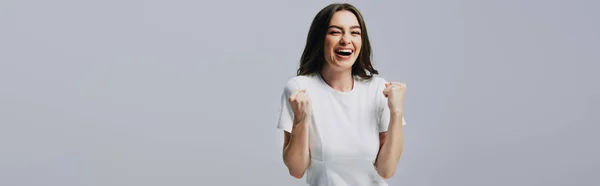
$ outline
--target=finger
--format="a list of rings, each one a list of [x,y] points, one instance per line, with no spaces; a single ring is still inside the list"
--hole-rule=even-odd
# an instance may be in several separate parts
[[[394,82],[389,86],[389,88],[396,89],[396,90],[399,89],[404,89],[406,88],[406,84],[402,83]]]
[[[307,95],[304,91],[299,94],[300,96],[301,94],[301,100],[305,101],[309,100],[308,93]]]
[[[299,91],[296,96],[296,100],[301,101],[303,98],[305,93],[303,91]]]
[[[306,89],[302,89],[298,91],[298,93],[297,97],[298,99],[298,95],[306,95]]]
[[[391,91],[391,87],[387,87],[389,88],[384,89],[382,93],[383,93],[386,98],[387,98],[389,94]]]
[[[388,97],[389,87],[391,84],[390,82],[385,82],[385,87],[386,87],[382,92],[386,98]]]
[[[297,95],[301,92],[301,90],[297,90],[295,91],[294,91],[290,97],[290,100],[294,100],[297,99]]]
[[[406,84],[399,84],[398,87],[399,90],[406,90]]]
[[[303,99],[308,103],[310,103],[311,102],[310,98],[308,94],[304,94],[304,95]]]
[[[406,84],[405,83],[395,82],[392,84],[400,87],[406,87]]]
[[[306,93],[307,89],[302,89],[301,92],[303,96],[303,99],[308,99],[308,94]]]
[[[306,104],[307,101],[306,100],[306,94],[305,94],[302,92],[300,92],[297,97],[297,102],[301,108],[302,107]]]

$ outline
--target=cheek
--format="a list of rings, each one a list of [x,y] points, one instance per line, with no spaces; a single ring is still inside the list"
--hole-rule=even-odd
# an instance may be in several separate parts
[[[354,45],[355,49],[359,54],[362,48],[362,44],[360,42],[360,41]]]
[[[324,52],[329,52],[329,51],[331,47],[331,45],[326,41],[324,44],[324,49],[323,47]]]
[[[357,39],[352,42],[354,45],[354,49],[356,49],[356,51],[360,52],[360,50],[362,47],[362,40],[359,38],[355,38]]]
[[[353,43],[355,48],[360,48],[362,45],[362,39],[359,37],[358,37],[354,39]]]
[[[332,49],[333,47],[333,42],[331,38],[327,38],[325,41],[324,46],[325,46],[325,50],[328,51]]]

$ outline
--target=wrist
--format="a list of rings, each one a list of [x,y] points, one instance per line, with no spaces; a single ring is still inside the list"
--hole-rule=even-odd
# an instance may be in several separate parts
[[[299,125],[306,124],[307,122],[307,118],[303,117],[299,118],[294,118],[293,123],[293,125]]]
[[[292,131],[297,131],[295,133],[295,134],[299,134],[307,132],[308,127],[309,129],[309,125],[307,121],[308,120],[294,120],[293,122]],[[295,132],[291,132],[293,133]]]
[[[403,116],[403,111],[399,110],[401,111],[390,111],[390,116],[393,117],[399,117]]]

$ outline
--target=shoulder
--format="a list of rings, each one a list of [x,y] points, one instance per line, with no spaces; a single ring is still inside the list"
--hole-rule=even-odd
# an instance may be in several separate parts
[[[297,90],[302,89],[308,84],[315,80],[315,75],[298,75],[300,76],[295,76],[288,79],[285,84],[284,89],[285,92],[287,93],[291,93]]]
[[[358,81],[366,85],[367,85],[368,88],[374,90],[379,90],[383,88],[381,87],[385,87],[385,84],[387,81],[384,77],[376,75],[375,75],[369,79],[363,79],[359,77],[356,77]]]
[[[385,78],[380,76],[374,76],[369,80],[373,83],[378,85],[381,84],[385,84],[387,82]]]

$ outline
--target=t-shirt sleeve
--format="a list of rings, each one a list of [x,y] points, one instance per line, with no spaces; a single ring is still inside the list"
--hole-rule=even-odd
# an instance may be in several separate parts
[[[287,83],[283,90],[280,100],[280,104],[278,112],[279,118],[278,116],[277,128],[288,132],[291,132],[293,125],[293,111],[290,104],[288,100],[290,96],[294,91],[298,90],[298,86],[296,82],[292,79],[287,82]]]
[[[377,95],[379,115],[379,120],[377,124],[378,126],[378,132],[385,132],[388,130],[390,119],[390,111],[388,105],[388,101],[384,94],[383,95],[383,91],[386,87],[385,86],[386,81],[383,78],[382,81],[378,82],[378,90]],[[403,115],[402,122],[402,126],[406,125],[406,121]]]

